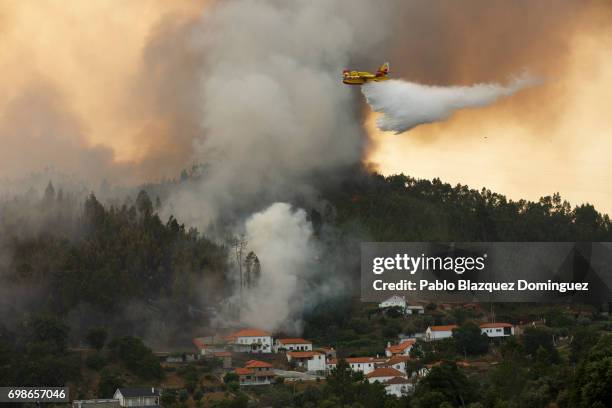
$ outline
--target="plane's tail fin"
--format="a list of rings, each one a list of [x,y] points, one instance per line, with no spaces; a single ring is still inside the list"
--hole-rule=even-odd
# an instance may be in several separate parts
[[[378,70],[378,74],[380,74],[384,76],[387,76],[389,73],[389,63],[387,62],[386,61],[383,65],[382,64]]]

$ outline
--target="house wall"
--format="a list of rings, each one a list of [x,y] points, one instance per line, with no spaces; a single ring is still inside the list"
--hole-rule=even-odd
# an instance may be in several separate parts
[[[510,328],[510,334],[505,334],[503,326],[498,328],[497,327],[495,328],[481,328],[481,334],[485,334],[489,337],[503,337],[507,336],[514,335],[514,327]]]
[[[381,383],[383,383],[395,377],[391,376],[387,376],[385,377],[377,377],[369,378],[367,379],[369,383],[373,383],[377,381]]]
[[[380,303],[379,304],[379,308],[396,307],[406,308],[406,300],[398,296],[394,296]]]
[[[159,397],[151,396],[150,397],[146,396],[137,397],[131,398],[125,398],[117,389],[113,398],[119,400],[119,405],[122,407],[148,406],[159,405]]]
[[[255,353],[272,353],[272,336],[261,336],[259,337],[238,337],[235,342],[240,346],[249,346],[249,351]],[[253,349],[254,345],[257,348]],[[239,347],[241,349],[245,348]]]
[[[303,344],[305,343],[293,344],[290,343],[286,344],[282,344],[278,342],[276,342],[274,346],[274,351],[277,352],[282,349],[288,351],[312,351],[313,349],[312,343]]]
[[[432,331],[428,328],[426,332],[426,338],[429,340],[438,340],[446,338],[452,337],[452,331]]]
[[[385,386],[386,393],[391,395],[395,395],[396,397],[400,397],[410,392],[411,388],[412,388],[410,384],[393,384]]]
[[[320,355],[316,355],[311,358],[312,359],[307,360],[307,370],[312,372],[325,371],[326,365],[325,360],[325,356],[321,354]]]
[[[363,372],[364,376],[371,372],[375,370],[374,364],[373,362],[369,362],[367,363],[349,363],[350,366],[353,371],[358,371]]]

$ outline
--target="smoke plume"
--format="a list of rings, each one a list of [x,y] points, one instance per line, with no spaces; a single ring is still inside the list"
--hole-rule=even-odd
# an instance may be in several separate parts
[[[246,221],[245,226],[249,247],[257,256],[261,264],[261,275],[256,285],[250,289],[246,288],[241,319],[251,325],[269,330],[274,330],[280,327],[289,332],[300,332],[300,316],[306,296],[317,296],[308,289],[307,278],[315,268],[316,249],[312,241],[312,228],[303,209],[293,210],[288,203],[275,203],[263,211],[253,215]]]
[[[278,201],[292,202],[298,196],[308,198],[315,197],[316,185],[345,167],[359,163],[364,154],[366,139],[351,90],[342,84],[338,77],[341,67],[346,66],[350,56],[362,49],[374,48],[386,35],[375,27],[384,21],[384,10],[370,1],[304,1],[284,2],[242,1],[220,2],[204,16],[196,37],[207,57],[201,68],[204,73],[200,86],[202,135],[195,140],[195,162],[206,163],[206,171],[200,182],[186,185],[170,198],[166,211],[189,224],[205,229],[221,217],[245,216]]]
[[[525,75],[519,78],[515,79],[505,86],[493,83],[468,86],[432,86],[398,80],[391,80],[380,83],[370,83],[362,86],[362,91],[367,101],[374,111],[384,113],[377,121],[378,128],[383,131],[392,131],[397,134],[402,133],[422,124],[431,123],[448,119],[454,112],[460,109],[482,107],[494,103],[498,98],[508,96],[537,82],[533,79]]]

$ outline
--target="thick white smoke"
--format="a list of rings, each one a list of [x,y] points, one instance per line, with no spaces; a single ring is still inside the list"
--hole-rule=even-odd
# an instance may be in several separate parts
[[[255,252],[259,259],[261,267],[261,276],[256,286],[250,289],[245,289],[241,319],[253,326],[273,331],[281,327],[291,332],[299,332],[301,323],[299,316],[305,298],[312,295],[307,289],[305,279],[314,269],[316,250],[312,242],[312,229],[304,210],[293,210],[288,203],[275,203],[265,210],[250,217],[245,224],[249,248]]]
[[[365,138],[350,88],[342,84],[339,72],[351,58],[383,41],[385,33],[380,27],[385,9],[374,3],[362,0],[239,1],[217,2],[206,14],[193,40],[193,47],[201,47],[206,58],[202,67],[201,100],[201,123],[206,132],[195,142],[195,162],[208,164],[206,174],[196,185],[190,184],[172,197],[166,210],[188,224],[205,229],[220,216],[264,207],[278,201],[289,201],[298,196],[312,196],[313,187],[310,182],[314,173],[328,172],[360,162],[364,150]]]
[[[292,211],[288,205],[275,203],[317,199],[314,175],[333,174],[336,170],[359,163],[363,155],[366,139],[355,105],[352,90],[341,82],[339,73],[352,57],[359,56],[383,42],[385,31],[380,28],[385,20],[385,8],[368,0],[324,0],[266,1],[239,0],[216,3],[207,10],[191,45],[200,48],[206,57],[202,67],[201,98],[201,125],[205,132],[194,142],[195,162],[207,164],[202,177],[185,183],[166,202],[165,215],[173,214],[180,220],[207,232],[225,220],[247,219],[245,227],[248,238],[248,250],[253,250],[260,259],[262,276],[258,286],[244,295],[241,323],[270,330],[281,328],[295,332],[299,331],[299,312],[306,297],[304,282],[316,268],[313,249],[310,243],[311,230],[303,210]],[[308,290],[308,301],[312,301],[325,289],[316,288]],[[269,208],[248,218],[249,213],[260,211]]]
[[[491,83],[468,86],[431,86],[400,80],[390,80],[383,82],[366,84],[362,86],[362,91],[368,103],[374,111],[384,113],[377,121],[378,128],[383,131],[392,131],[398,134],[409,130],[419,125],[440,121],[447,119],[457,110],[468,108],[482,107],[493,103],[501,97],[509,96],[526,87],[534,85],[539,82],[526,74],[513,80],[507,85]]]

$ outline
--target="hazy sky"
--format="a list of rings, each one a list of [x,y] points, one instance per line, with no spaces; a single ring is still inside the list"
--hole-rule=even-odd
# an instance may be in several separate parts
[[[488,108],[461,111],[445,122],[421,126],[401,135],[379,132],[374,125],[374,114],[366,113],[366,125],[375,143],[367,158],[384,174],[404,173],[421,178],[438,177],[447,182],[467,184],[475,188],[486,187],[514,198],[535,199],[558,191],[573,204],[592,202],[601,210],[612,213],[612,164],[610,156],[612,149],[612,116],[610,110],[612,99],[612,21],[610,14],[612,2],[557,2],[559,7],[552,9],[543,6],[554,7],[554,2],[538,1],[529,3],[535,6],[521,9],[521,1],[506,4],[474,12],[464,9],[440,10],[422,25],[431,25],[419,31],[421,38],[426,31],[441,40],[443,50],[422,50],[407,61],[394,61],[400,76],[409,80],[447,84],[453,83],[504,82],[513,72],[518,73],[523,68],[544,79],[544,84],[521,92]],[[420,55],[435,70],[427,71],[421,64]],[[442,21],[454,21],[450,26],[437,31]],[[413,64],[409,71],[402,72],[401,64]],[[453,31],[459,32],[457,41],[452,39]]]
[[[558,191],[574,204],[589,201],[612,213],[612,167],[610,163],[612,120],[609,110],[612,82],[612,33],[611,2],[599,0],[467,0],[459,2],[429,0],[391,1],[383,3],[391,18],[349,16],[373,41],[342,48],[347,55],[323,57],[322,67],[329,61],[344,60],[364,69],[372,69],[389,59],[393,76],[419,82],[440,85],[465,85],[482,82],[505,82],[525,69],[545,79],[544,85],[520,93],[487,108],[460,112],[444,123],[421,126],[401,135],[384,135],[374,129],[372,117],[357,90],[340,90],[354,95],[352,109],[363,109],[364,120],[374,144],[364,161],[374,162],[384,174],[402,172],[417,177],[439,177],[448,182],[488,188],[515,198],[533,199]],[[122,182],[138,182],[174,176],[194,162],[194,140],[202,137],[203,128],[200,86],[205,70],[207,57],[201,40],[208,34],[200,19],[215,2],[202,0],[167,1],[163,0],[117,1],[7,0],[0,2],[0,143],[0,178],[15,177],[50,166],[96,180],[103,177]],[[277,36],[275,42],[290,41],[291,36]]]

